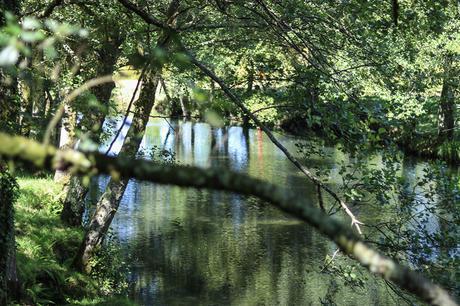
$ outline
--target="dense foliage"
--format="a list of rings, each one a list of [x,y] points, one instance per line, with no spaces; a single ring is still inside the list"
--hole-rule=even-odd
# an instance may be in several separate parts
[[[460,160],[460,5],[455,0],[333,1],[217,0],[213,1],[179,0],[109,0],[95,1],[51,0],[8,0],[0,3],[0,131],[24,136],[65,148],[77,147],[86,151],[96,150],[114,134],[118,136],[122,128],[114,126],[110,118],[123,116],[129,132],[120,154],[175,162],[174,154],[159,147],[150,152],[138,153],[150,116],[203,120],[214,126],[237,123],[245,126],[258,125],[234,100],[238,100],[266,126],[307,137],[311,142],[297,145],[303,159],[328,158],[324,145],[337,146],[349,159],[338,167],[342,183],[333,190],[357,211],[377,207],[389,213],[382,220],[366,222],[364,238],[377,248],[439,280],[452,291],[458,293],[458,255],[460,183],[456,169]],[[112,269],[102,264],[116,255],[116,248],[100,248],[128,183],[114,175],[106,193],[99,199],[95,215],[107,211],[101,224],[92,219],[81,247],[70,247],[77,255],[74,263],[53,263],[51,288],[65,282],[59,276],[74,277],[72,269],[90,272],[105,293],[127,293],[113,288],[127,286],[121,269]],[[90,176],[81,178],[68,172],[55,175],[63,180],[63,192],[53,207],[54,219],[62,209],[62,226],[81,227]],[[19,271],[28,276],[22,284],[26,300],[37,304],[64,301],[67,294],[52,295],[41,285],[40,276],[24,263],[20,244]],[[404,181],[405,166],[412,154],[434,160],[411,181]],[[353,268],[329,262],[323,270],[344,275],[349,283],[360,283]],[[332,176],[330,168],[314,165],[317,177],[326,183]],[[13,184],[0,190],[13,203],[16,190]],[[438,231],[429,228],[430,217],[442,220]],[[338,203],[324,209],[332,215],[341,210]],[[0,182],[15,181],[2,171]],[[371,166],[373,158],[381,160],[381,167]],[[14,217],[7,215],[8,225]]]

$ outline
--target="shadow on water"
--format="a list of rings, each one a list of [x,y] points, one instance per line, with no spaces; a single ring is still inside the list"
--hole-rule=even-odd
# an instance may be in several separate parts
[[[320,272],[325,256],[334,252],[335,247],[310,227],[281,213],[257,199],[233,194],[202,190],[184,189],[131,180],[112,225],[112,230],[117,236],[132,267],[129,279],[134,283],[133,298],[143,305],[312,305],[393,305],[399,303],[388,294],[387,288],[368,274],[365,288],[352,288],[338,284],[332,275]],[[174,151],[178,163],[205,167],[219,166],[246,173],[283,186],[303,195],[315,205],[316,197],[314,189],[292,164],[272,144],[260,130],[237,127],[211,128],[207,123],[173,122],[174,131],[164,120],[152,120],[149,125],[141,148],[147,149],[155,146]],[[108,177],[100,176],[90,194],[90,202],[94,202],[100,192],[108,182]],[[279,139],[294,153],[297,139],[278,135]],[[114,147],[114,152],[120,149],[122,141],[120,136]],[[315,161],[324,163],[333,167],[334,161]]]

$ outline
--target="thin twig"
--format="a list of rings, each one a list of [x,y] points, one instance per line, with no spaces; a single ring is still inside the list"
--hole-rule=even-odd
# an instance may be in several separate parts
[[[110,144],[105,154],[108,155],[111,150],[122,130],[127,121],[130,111],[131,113],[131,108],[138,90],[143,77],[148,66],[149,65],[146,65],[141,72],[136,85],[135,90],[134,90],[123,120],[123,121],[114,138]]]
[[[51,132],[54,130],[63,116],[65,111],[65,105],[71,102],[84,92],[89,89],[105,83],[113,82],[113,78],[111,74],[104,76],[92,79],[86,82],[66,96],[60,104],[58,109],[53,117],[50,121],[46,129],[43,139],[43,143],[45,146],[49,144]]]

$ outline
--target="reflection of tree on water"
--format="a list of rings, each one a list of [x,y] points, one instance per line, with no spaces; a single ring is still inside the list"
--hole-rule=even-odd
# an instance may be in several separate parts
[[[264,168],[263,149],[263,132],[259,129],[257,129],[257,157],[258,173],[261,177],[262,176],[264,172]]]
[[[124,196],[119,212],[112,225],[112,230],[120,237],[123,248],[133,266],[131,277],[134,282],[133,296],[146,305],[163,304],[209,304],[264,305],[319,304],[328,292],[331,281],[335,276],[320,272],[323,258],[334,250],[334,246],[302,223],[285,216],[275,209],[256,199],[212,191],[203,191],[143,183],[133,181]],[[165,142],[174,151],[179,163],[226,167],[254,175],[285,186],[297,186],[299,192],[315,199],[309,184],[292,169],[292,165],[279,155],[258,131],[236,127],[210,129],[210,125],[179,122],[173,123],[176,131],[167,132],[167,122],[153,121],[149,127],[144,145],[162,147]],[[359,289],[356,294],[339,282],[339,288],[334,297],[345,304],[376,304],[379,299],[384,305],[388,296],[383,286],[370,283],[366,289]]]

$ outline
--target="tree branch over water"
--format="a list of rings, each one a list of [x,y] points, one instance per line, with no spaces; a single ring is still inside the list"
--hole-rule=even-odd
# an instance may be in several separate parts
[[[330,217],[314,206],[302,196],[273,184],[254,178],[223,169],[204,169],[187,166],[174,166],[154,163],[149,161],[131,158],[111,157],[98,153],[85,153],[72,150],[58,150],[51,146],[46,146],[23,137],[14,137],[0,132],[0,156],[8,160],[24,162],[40,169],[67,169],[77,174],[82,175],[110,174],[114,179],[127,178],[134,178],[164,184],[186,187],[202,188],[234,192],[245,195],[258,197],[272,204],[282,210],[308,223],[337,244],[346,254],[355,259],[372,272],[375,273],[414,294],[424,301],[433,305],[458,305],[447,292],[421,275],[380,254],[366,245],[350,228],[337,220]]]
[[[212,71],[202,63],[195,58],[187,49],[183,48],[183,50],[189,57],[191,62],[205,74],[218,84],[230,100],[238,106],[246,116],[250,118],[258,127],[264,131],[264,132],[275,146],[277,146],[292,163],[318,187],[324,190],[337,201],[345,212],[352,220],[351,225],[356,227],[357,231],[362,234],[361,228],[360,227],[363,223],[359,221],[343,200],[330,188],[326,185],[309,170],[305,167],[288,151],[286,147],[282,145],[269,129],[247,108],[238,96],[234,94],[221,78],[220,78]]]
[[[265,125],[247,108],[238,96],[234,94],[224,81],[205,65],[198,60],[196,58],[182,43],[178,37],[176,37],[176,42],[179,46],[181,52],[187,54],[191,63],[201,70],[201,72],[217,83],[230,100],[240,108],[246,116],[252,120],[269,138],[301,172],[307,176],[314,184],[325,191],[337,201],[345,212],[350,217],[352,227],[354,226],[359,233],[363,234],[360,227],[363,223],[359,221],[343,200],[331,189],[305,167],[282,145]],[[159,21],[127,0],[117,0],[121,3],[129,10],[133,11],[135,13],[147,23],[164,29],[166,27],[162,24],[159,24]]]

